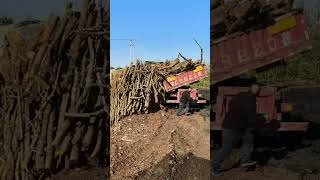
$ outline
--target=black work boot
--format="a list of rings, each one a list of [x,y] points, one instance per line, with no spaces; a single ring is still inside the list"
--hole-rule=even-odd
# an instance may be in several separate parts
[[[212,176],[218,177],[219,176],[223,176],[223,175],[222,171],[217,169],[213,169],[213,171],[211,173]]]
[[[217,166],[213,165],[213,169],[212,170],[211,175],[216,177],[219,176],[223,176],[222,170],[221,170],[220,166],[215,165]]]

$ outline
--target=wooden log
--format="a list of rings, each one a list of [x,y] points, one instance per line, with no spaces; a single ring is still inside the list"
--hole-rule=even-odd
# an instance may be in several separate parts
[[[67,129],[66,128],[62,126],[66,126],[65,123],[65,117],[64,113],[66,112],[69,99],[69,93],[62,95],[62,100],[60,108],[61,107],[59,114],[58,125],[56,135],[52,143],[52,145],[56,147],[61,141],[62,138],[64,134],[63,129]]]
[[[100,26],[95,26],[98,19],[94,1],[88,0],[85,4],[83,13],[79,15],[71,10],[71,6],[67,6],[63,21],[54,16],[50,17],[40,36],[25,45],[25,49],[12,43],[4,49],[0,59],[0,109],[1,135],[0,142],[4,146],[4,167],[0,161],[0,179],[45,179],[48,174],[43,172],[51,172],[56,170],[53,163],[59,167],[69,168],[72,161],[83,161],[78,159],[83,157],[78,155],[84,152],[80,149],[85,130],[90,126],[93,131],[92,137],[96,137],[94,125],[87,125],[88,118],[77,119],[79,117],[65,118],[66,111],[87,117],[86,113],[94,111],[91,104],[91,99],[104,99],[105,97],[96,91],[97,86],[103,91],[107,87],[93,76],[93,72],[106,72],[106,63],[102,63],[102,55],[106,48],[100,44],[106,41],[104,36],[90,36],[87,42],[88,37],[80,36],[76,33],[105,34],[105,30]],[[100,153],[101,148],[95,146],[95,151],[90,153]],[[101,112],[105,115],[106,108],[104,104]],[[77,121],[81,126],[74,126]],[[93,139],[99,144],[100,139]],[[99,18],[103,18],[100,11]],[[83,80],[87,81],[84,87]],[[100,113],[90,114],[96,116]],[[53,104],[55,108],[49,107]],[[105,100],[100,103],[105,104]],[[54,156],[54,152],[59,156]],[[63,159],[64,163],[60,165]],[[88,146],[92,145],[91,141]],[[90,58],[86,57],[90,54]]]
[[[73,144],[71,149],[70,160],[70,164],[74,165],[78,163],[79,163],[80,156],[80,152],[79,145],[77,144]]]
[[[43,115],[43,119],[42,123],[41,132],[36,150],[35,167],[35,169],[40,170],[40,169],[44,169],[45,163],[45,156],[44,147],[47,142],[47,130],[50,116],[51,110],[51,106],[52,105],[48,104],[45,110]]]
[[[52,166],[53,162],[53,155],[54,149],[52,145],[54,130],[54,125],[56,117],[55,116],[55,111],[53,110],[50,114],[48,127],[47,134],[47,143],[46,150],[45,163],[45,167],[43,167],[47,170],[50,170]]]
[[[244,0],[242,1],[238,0],[234,0],[227,3],[221,4],[215,1],[215,8],[211,7],[211,37],[216,38],[222,37],[231,33],[240,32],[247,32],[253,29],[260,27],[264,27],[273,24],[276,18],[289,12],[293,10],[293,0],[272,0],[268,1],[262,0]]]
[[[61,144],[60,147],[57,148],[55,155],[58,156],[63,157],[65,153],[69,150],[71,149],[69,148],[71,144],[71,135],[70,133],[66,135]]]
[[[98,132],[98,135],[96,143],[93,151],[90,156],[93,157],[97,156],[97,155],[100,151],[101,150],[102,136],[101,125],[103,120],[101,117],[99,124],[100,128]]]
[[[89,121],[89,124],[87,132],[86,131],[85,135],[83,139],[82,146],[82,151],[87,151],[92,141],[94,130],[94,124],[96,120],[96,117],[94,116],[92,116]]]

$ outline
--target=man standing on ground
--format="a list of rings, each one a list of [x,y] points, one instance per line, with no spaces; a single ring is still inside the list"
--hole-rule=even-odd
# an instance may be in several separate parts
[[[251,153],[253,152],[254,144],[254,138],[253,131],[256,127],[256,115],[256,97],[260,89],[258,85],[252,85],[249,92],[242,92],[237,95],[230,101],[229,106],[229,110],[224,119],[222,126],[222,147],[219,152],[216,153],[213,158],[213,176],[219,176],[223,175],[220,168],[222,162],[231,154],[233,147],[239,143],[242,139],[242,145],[240,151],[240,162],[242,167],[246,167],[251,166],[256,164],[256,162],[251,160]]]
[[[189,89],[183,92],[181,98],[180,97],[179,107],[176,112],[177,117],[178,116],[182,115],[181,113],[184,109],[185,107],[185,113],[188,115],[190,115],[189,109],[190,111],[190,105],[192,101],[191,95],[190,97],[191,88],[189,88]]]

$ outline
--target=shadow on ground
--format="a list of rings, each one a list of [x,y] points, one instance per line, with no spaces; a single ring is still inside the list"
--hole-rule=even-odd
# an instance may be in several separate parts
[[[164,157],[158,164],[154,166],[150,169],[140,172],[139,172],[137,176],[131,178],[138,180],[163,179],[188,180],[200,179],[203,180],[210,180],[210,161],[206,159],[201,158],[194,156],[191,152],[181,157],[176,157],[175,153],[171,153]]]
[[[270,159],[280,160],[285,158],[291,152],[312,148],[315,152],[318,147],[320,153],[320,124],[310,122],[309,128],[307,132],[281,132],[275,133],[269,136],[257,135],[255,144],[256,146],[256,150],[253,156],[259,163],[261,165],[267,165]]]
[[[245,179],[253,179],[250,177],[261,178],[266,178],[269,176],[267,172],[273,172],[272,177],[275,178],[285,177],[289,176],[294,178],[303,177],[315,177],[319,178],[320,168],[320,124],[314,123],[311,122],[307,132],[280,132],[265,134],[257,133],[255,141],[255,150],[253,154],[253,159],[257,161],[257,168],[249,170],[249,173],[241,170],[239,167],[239,150],[236,148],[231,155],[223,164],[223,168],[225,171],[225,178],[233,178],[237,174]],[[217,145],[215,147],[211,146],[213,151],[212,156],[219,148],[219,144],[221,141],[221,132],[213,132],[211,135],[212,141],[216,140]]]

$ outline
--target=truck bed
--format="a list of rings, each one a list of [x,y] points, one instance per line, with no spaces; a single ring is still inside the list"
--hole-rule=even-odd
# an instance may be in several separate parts
[[[177,74],[173,76],[167,77],[165,81],[164,80],[164,85],[166,92],[168,92],[179,88],[185,86],[199,81],[207,77],[205,67],[204,65],[200,65],[195,68],[195,69]]]
[[[258,69],[269,65],[305,51],[311,49],[311,46],[306,28],[303,14],[291,14],[291,13],[279,18],[275,25],[259,30],[253,31],[249,33],[238,33],[212,41],[211,47],[211,84],[215,84],[222,81],[238,76],[246,72]]]

